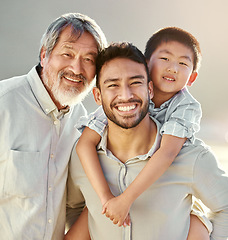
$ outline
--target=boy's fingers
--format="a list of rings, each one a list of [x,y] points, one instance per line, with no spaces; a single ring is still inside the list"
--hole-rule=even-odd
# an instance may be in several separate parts
[[[128,214],[125,220],[125,222],[129,227],[131,223],[130,215]]]
[[[102,214],[105,214],[107,209],[107,208],[103,206],[102,210]]]
[[[113,222],[113,224],[117,224],[118,222],[119,221],[114,219]]]

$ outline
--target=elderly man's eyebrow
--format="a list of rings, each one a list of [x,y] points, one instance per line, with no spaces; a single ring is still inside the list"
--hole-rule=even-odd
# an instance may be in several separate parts
[[[68,43],[66,43],[61,47],[63,48],[71,50],[74,50],[73,46],[70,44],[68,44],[72,42],[73,43],[75,42],[73,41],[72,41]],[[91,50],[87,52],[86,55],[90,55],[96,58],[98,54],[97,51]]]

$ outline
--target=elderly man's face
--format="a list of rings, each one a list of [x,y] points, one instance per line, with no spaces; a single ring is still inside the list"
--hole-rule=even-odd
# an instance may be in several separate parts
[[[152,96],[152,91],[149,92],[149,88],[146,70],[144,65],[133,61],[129,59],[121,58],[116,58],[105,63],[102,68],[100,74],[100,91],[98,88],[94,88],[94,94],[95,100],[98,104],[102,104],[105,113],[108,119],[110,125],[110,121],[121,127],[126,129],[135,127],[146,115],[148,112],[148,108],[149,100]]]
[[[42,74],[42,80],[46,88],[56,105],[60,109],[67,105],[73,105],[82,100],[82,99],[91,89],[90,85],[93,80],[95,76],[95,60],[98,53],[96,41],[90,33],[84,32],[78,39],[78,36],[72,33],[71,27],[69,26],[63,30],[57,43],[53,50],[49,56],[46,55],[46,50],[42,48],[41,57],[41,66],[43,67]]]

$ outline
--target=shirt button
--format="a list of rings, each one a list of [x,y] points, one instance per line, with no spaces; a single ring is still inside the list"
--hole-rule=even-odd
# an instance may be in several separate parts
[[[57,125],[58,123],[58,121],[54,121],[54,125]]]
[[[51,224],[52,222],[51,218],[50,220],[49,218],[48,223]]]
[[[52,191],[52,187],[49,187],[48,190],[51,191]]]
[[[54,158],[54,154],[51,154],[50,157],[53,158]]]

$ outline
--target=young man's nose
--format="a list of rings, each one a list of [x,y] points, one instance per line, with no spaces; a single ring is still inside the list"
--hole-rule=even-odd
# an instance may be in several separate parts
[[[128,86],[125,86],[121,88],[119,94],[119,98],[125,100],[127,100],[133,97],[133,94],[131,90]]]

